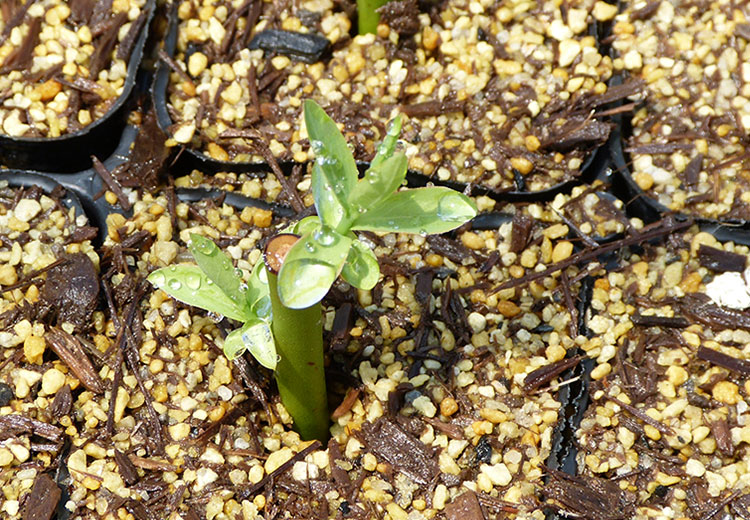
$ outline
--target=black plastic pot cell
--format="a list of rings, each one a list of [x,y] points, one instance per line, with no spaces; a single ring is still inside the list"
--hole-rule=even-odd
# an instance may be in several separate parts
[[[12,168],[53,172],[75,172],[91,166],[90,156],[108,157],[116,147],[125,124],[125,114],[128,100],[133,89],[149,31],[149,25],[155,9],[155,0],[148,0],[144,7],[144,17],[138,22],[133,22],[139,32],[130,51],[125,82],[122,93],[105,115],[78,131],[53,138],[38,137],[31,138],[0,135],[0,163]]]

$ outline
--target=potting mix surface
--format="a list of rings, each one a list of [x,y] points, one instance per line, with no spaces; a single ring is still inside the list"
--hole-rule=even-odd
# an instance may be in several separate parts
[[[144,0],[13,1],[0,4],[0,130],[5,137],[20,138],[57,138],[103,119],[122,91],[135,38],[142,29],[150,35],[117,154],[93,159],[91,169],[72,174],[36,174],[13,169],[14,154],[0,151],[9,169],[0,172],[0,517],[10,519],[215,520],[306,519],[461,520],[575,518],[597,520],[750,518],[750,380],[750,283],[746,189],[750,160],[750,5],[738,1],[636,0],[610,4],[600,0],[392,1],[384,7],[376,34],[356,35],[356,5],[348,1],[189,0],[159,3],[149,25]],[[174,300],[145,280],[155,269],[194,261],[188,249],[191,232],[215,240],[247,280],[268,238],[314,212],[309,145],[301,106],[308,97],[317,101],[340,126],[358,161],[369,162],[394,115],[405,117],[399,145],[409,158],[408,186],[449,185],[472,195],[480,215],[445,235],[358,232],[377,257],[382,275],[372,291],[358,290],[338,279],[322,303],[331,432],[328,442],[301,440],[278,396],[274,376],[247,354],[230,361],[222,351],[225,337],[240,324]],[[156,62],[167,71],[168,81],[149,92]],[[169,33],[175,36],[175,50],[161,47]]]

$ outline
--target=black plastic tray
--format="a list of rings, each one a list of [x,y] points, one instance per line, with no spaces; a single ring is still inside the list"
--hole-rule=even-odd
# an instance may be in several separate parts
[[[155,10],[155,0],[147,0],[143,10],[147,13],[146,18],[130,55],[122,93],[106,114],[81,130],[55,138],[16,138],[0,134],[0,163],[11,168],[58,172],[76,172],[91,165],[90,155],[104,157],[108,156],[114,151],[125,123],[126,105],[135,84],[149,31],[149,27]]]

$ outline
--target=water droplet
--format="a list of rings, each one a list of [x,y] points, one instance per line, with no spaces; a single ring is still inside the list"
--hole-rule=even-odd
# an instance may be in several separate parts
[[[248,289],[248,285],[244,283],[241,283],[239,286],[239,291],[243,293],[247,291]]]
[[[207,315],[214,323],[218,323],[222,321],[224,317],[223,315],[210,311],[209,311]]]
[[[428,235],[428,234],[427,230],[423,229],[420,229],[418,234],[424,237]]]
[[[182,286],[182,284],[179,280],[175,279],[170,279],[168,284],[171,289],[177,291],[175,290],[179,290]]]
[[[208,240],[202,240],[197,243],[195,249],[200,253],[206,255],[211,255],[215,254],[218,250],[216,246],[212,241]]]
[[[305,244],[305,249],[310,253],[315,253],[316,249],[315,245],[313,243],[309,242],[308,242],[306,243]]]
[[[195,274],[189,274],[186,278],[185,282],[187,287],[193,290],[198,290],[201,285],[201,280],[199,276]]]
[[[321,227],[313,233],[313,239],[323,246],[330,246],[337,240],[333,232],[325,227]]]
[[[170,266],[169,269],[170,272],[175,272],[176,270],[176,266]]]
[[[207,279],[207,285],[213,285],[214,282],[213,281],[209,279],[208,281]]]
[[[151,278],[154,284],[159,287],[163,286],[166,280],[164,274],[160,272],[157,272],[153,274]]]
[[[322,142],[318,140],[311,140],[310,143],[312,149],[316,155],[317,155],[321,154],[324,150],[324,146]]]
[[[243,273],[241,269],[239,268],[235,268],[234,271],[235,276],[240,277],[240,279],[243,275]]]
[[[281,357],[281,356],[277,354],[276,359],[277,364],[279,364],[280,363],[282,358]]]

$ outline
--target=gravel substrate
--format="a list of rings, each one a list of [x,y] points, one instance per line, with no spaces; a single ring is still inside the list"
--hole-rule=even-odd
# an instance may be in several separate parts
[[[612,60],[599,53],[595,37],[589,34],[591,24],[613,18],[617,8],[598,0],[569,3],[564,11],[553,1],[535,3],[524,0],[500,2],[451,0],[436,5],[420,14],[408,0],[393,3],[402,15],[384,18],[376,34],[351,37],[349,17],[327,0],[310,0],[282,8],[265,2],[260,12],[244,3],[206,0],[202,3],[181,2],[177,8],[180,24],[168,100],[173,119],[172,144],[185,144],[221,161],[261,161],[258,140],[266,141],[272,153],[281,160],[303,162],[311,158],[301,115],[302,100],[316,99],[342,127],[359,160],[370,160],[389,120],[400,112],[407,116],[402,135],[412,170],[441,179],[480,184],[498,191],[539,191],[578,176],[591,150],[606,140],[610,127],[594,112],[609,101],[606,82],[612,74]],[[275,53],[238,47],[239,43],[268,28],[323,34],[332,44],[331,55],[311,65]],[[247,28],[248,19],[255,23],[254,32]]]
[[[57,312],[33,313],[25,301],[44,309],[46,300],[37,301],[45,285],[62,283],[52,267],[22,289],[4,292],[2,316],[7,343],[0,369],[6,400],[0,411],[2,431],[15,433],[1,442],[6,518],[19,518],[28,507],[44,507],[43,489],[55,478],[70,492],[61,504],[77,518],[173,517],[222,519],[267,516],[319,518],[386,516],[396,519],[450,517],[467,508],[487,511],[491,519],[513,513],[519,518],[544,518],[538,494],[558,417],[557,374],[545,375],[545,368],[561,364],[568,350],[584,341],[569,303],[576,300],[579,282],[562,286],[557,275],[514,289],[495,291],[498,285],[569,257],[575,251],[566,227],[548,204],[501,208],[513,219],[489,230],[462,231],[455,238],[365,234],[381,261],[383,280],[370,292],[358,292],[339,282],[324,302],[333,412],[332,439],[328,446],[300,441],[276,395],[270,374],[250,359],[228,362],[221,352],[222,339],[231,324],[173,301],[143,281],[153,268],[190,260],[185,243],[191,231],[216,239],[246,276],[261,254],[258,246],[277,223],[269,211],[248,208],[241,211],[210,201],[171,204],[167,196],[145,196],[134,204],[134,218],[110,214],[107,240],[97,255],[87,241],[65,245],[66,253],[88,252],[101,280],[100,302],[89,322]],[[6,246],[0,271],[3,289],[64,256],[61,249],[70,225],[47,197],[41,196],[40,210],[32,216],[37,194],[10,192],[1,223],[10,242],[27,232],[33,241],[44,228],[51,239],[39,238],[40,256],[22,255],[20,264],[13,259],[14,246]],[[579,272],[573,266],[564,275],[571,281]],[[494,201],[481,199],[483,209],[493,209]],[[58,293],[67,294],[70,286],[57,286]]]
[[[747,463],[750,428],[748,421],[748,311],[729,308],[737,305],[736,295],[744,290],[741,272],[745,270],[749,248],[731,243],[718,243],[712,235],[692,229],[685,233],[670,236],[666,244],[635,251],[615,269],[595,281],[587,324],[593,336],[581,348],[596,361],[591,373],[590,404],[576,436],[579,447],[578,466],[582,475],[606,479],[611,499],[623,501],[622,518],[711,518],[729,506],[734,515],[745,516],[750,493]],[[717,277],[727,277],[726,270],[732,282],[715,287]],[[705,296],[707,292],[722,305]]]
[[[747,150],[750,126],[750,9],[746,3],[721,0],[710,2],[695,2],[676,0],[649,2],[639,0],[623,2],[624,9],[614,20],[612,45],[617,54],[614,64],[615,69],[644,82],[645,101],[632,116],[632,135],[625,146],[632,162],[630,166],[635,183],[648,195],[670,210],[703,217],[748,221],[750,217],[747,176],[750,166]]]
[[[3,134],[12,137],[58,137],[78,131],[105,115],[122,93],[126,78],[128,61],[139,34],[144,28],[146,19],[145,0],[113,0],[109,1],[75,0],[65,2],[60,0],[26,1],[7,0],[0,9],[0,128]]]

